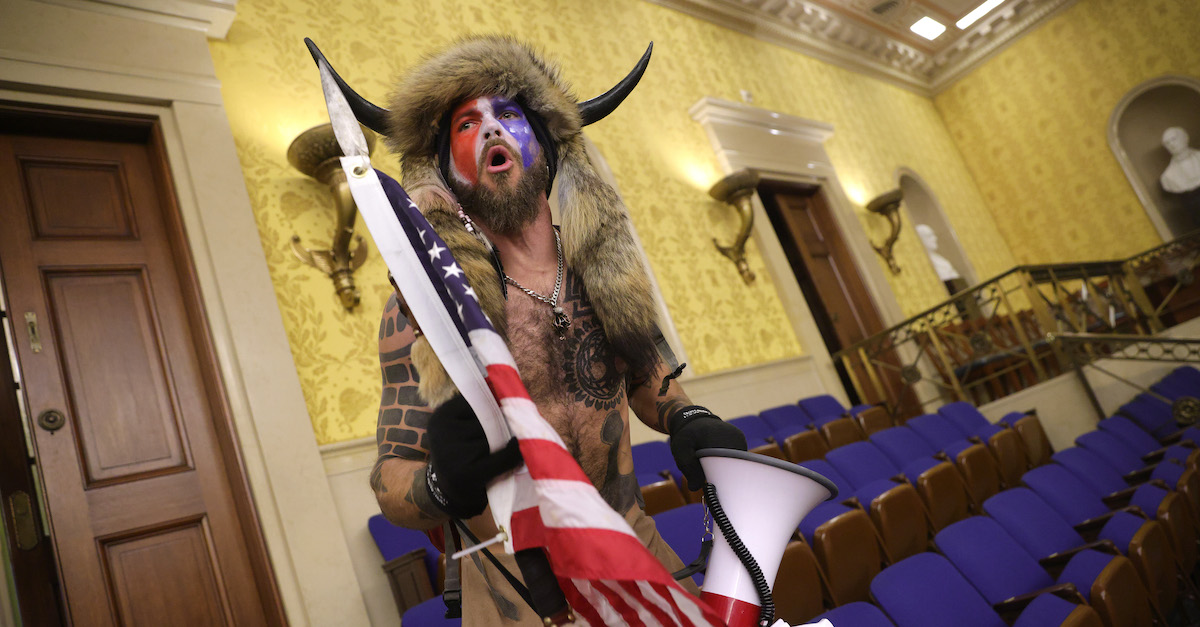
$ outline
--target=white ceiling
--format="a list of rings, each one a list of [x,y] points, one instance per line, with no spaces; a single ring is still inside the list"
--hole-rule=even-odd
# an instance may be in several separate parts
[[[963,31],[954,24],[984,0],[648,0],[747,34],[864,73],[887,80],[924,95],[936,94],[1051,16],[1073,4],[1077,0],[1007,0]],[[926,15],[948,27],[944,33],[931,42],[908,30],[913,23]]]

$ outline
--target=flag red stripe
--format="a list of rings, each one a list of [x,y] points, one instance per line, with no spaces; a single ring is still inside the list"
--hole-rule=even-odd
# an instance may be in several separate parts
[[[567,450],[557,443],[539,439],[521,439],[519,443],[521,452],[531,476],[535,481],[544,479],[578,481],[590,484],[590,480]]]
[[[590,601],[580,592],[571,579],[562,577],[558,578],[560,586],[569,604],[575,612],[584,618],[590,625],[598,627],[605,624],[602,618],[592,605]]]
[[[531,399],[517,371],[508,365],[496,363],[486,366],[487,376],[487,382],[493,393],[499,399],[516,397],[518,398]]]

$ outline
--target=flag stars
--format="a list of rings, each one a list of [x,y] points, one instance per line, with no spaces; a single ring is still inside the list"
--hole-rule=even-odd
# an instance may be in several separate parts
[[[427,243],[426,236],[426,234],[427,230],[423,229],[418,229],[418,234],[420,238],[423,243]],[[413,206],[414,206],[415,209],[415,203]]]
[[[430,248],[428,252],[430,256],[430,260],[432,261],[440,259],[441,253],[447,250],[446,248],[441,246],[438,242],[435,242],[432,248]]]
[[[455,278],[459,277],[463,275],[462,271],[456,263],[452,263],[447,266],[442,266],[445,273],[445,278],[455,277]]]
[[[464,290],[464,294],[478,301],[478,298],[473,288],[468,285]]]

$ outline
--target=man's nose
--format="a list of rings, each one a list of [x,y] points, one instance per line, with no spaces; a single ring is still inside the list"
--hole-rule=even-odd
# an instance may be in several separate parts
[[[486,140],[503,135],[503,127],[494,116],[488,115],[483,118],[481,125],[481,131],[483,139]]]

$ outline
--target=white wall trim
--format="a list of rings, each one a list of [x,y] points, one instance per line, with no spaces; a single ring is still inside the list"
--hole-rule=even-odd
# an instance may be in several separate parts
[[[334,499],[327,482],[291,354],[216,77],[173,72],[174,67],[212,68],[204,32],[81,10],[74,3],[56,4],[26,0],[0,0],[0,77],[0,99],[36,104],[154,115],[160,119],[173,182],[244,467],[282,601],[291,625],[367,625],[367,612],[340,529]],[[50,26],[72,32],[90,32],[96,37],[88,42],[86,59],[61,52],[80,48],[49,46]],[[158,58],[137,57],[137,65],[127,65],[129,40],[137,36],[136,46],[155,46],[171,52]]]

